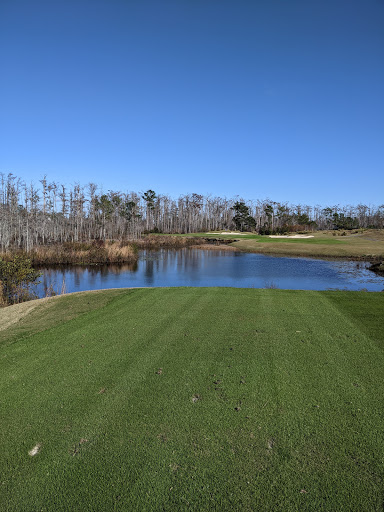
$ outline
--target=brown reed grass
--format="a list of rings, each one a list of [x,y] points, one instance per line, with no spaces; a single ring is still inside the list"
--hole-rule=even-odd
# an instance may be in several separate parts
[[[168,235],[148,235],[141,239],[132,241],[128,240],[124,241],[109,240],[105,241],[97,240],[85,242],[67,242],[59,244],[43,245],[35,247],[28,252],[20,250],[10,251],[0,255],[5,260],[10,260],[16,255],[22,255],[30,259],[33,265],[43,266],[44,265],[79,265],[133,263],[137,261],[139,249],[150,249],[167,248],[176,249],[201,244],[205,239],[196,238],[178,237]]]
[[[193,246],[198,245],[205,243],[205,238],[180,236],[164,235],[147,235],[141,239],[135,240],[135,244],[138,249],[147,249],[166,248],[175,249]]]
[[[207,244],[200,244],[195,246],[196,248],[204,250],[211,250],[215,251],[216,250],[232,252],[238,252],[239,250],[238,248],[231,245],[217,244],[209,244],[205,243]]]
[[[137,249],[132,242],[100,241],[94,241],[92,242],[69,242],[58,244],[42,246],[38,246],[29,251],[16,251],[11,253],[1,254],[2,258],[8,260],[17,255],[21,254],[30,259],[33,265],[70,265],[75,264],[86,265],[97,264],[120,263],[130,263],[137,260]]]

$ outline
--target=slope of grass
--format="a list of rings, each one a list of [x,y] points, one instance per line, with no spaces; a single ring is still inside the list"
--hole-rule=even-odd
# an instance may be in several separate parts
[[[339,258],[347,258],[378,261],[384,257],[384,242],[376,241],[367,241],[363,239],[350,238],[336,239],[330,239],[324,240],[320,238],[287,241],[283,239],[269,239],[269,241],[263,240],[259,243],[252,240],[243,240],[231,244],[239,249],[249,252],[253,252],[267,254],[297,256],[312,257]]]
[[[364,260],[379,261],[384,258],[384,230],[361,230],[352,232],[330,231],[324,231],[312,232],[313,238],[300,239],[288,238],[271,238],[266,235],[259,235],[250,233],[232,234],[226,234],[224,231],[220,234],[200,233],[184,235],[174,235],[179,236],[193,237],[196,236],[207,238],[228,240],[234,240],[230,247],[249,252],[287,256],[292,256],[342,258],[362,259]],[[341,235],[345,232],[345,236]]]
[[[215,239],[236,240],[254,240],[265,243],[302,243],[303,241],[312,244],[324,243],[327,244],[336,244],[343,243],[343,239],[327,236],[328,235],[319,236],[312,233],[309,235],[314,238],[299,239],[291,238],[272,238],[268,235],[262,235],[244,232],[236,234],[226,234],[224,231],[219,234],[205,233],[196,233],[185,235],[172,235],[179,237],[199,237]],[[293,236],[295,232],[290,235]]]
[[[303,243],[311,245],[316,244],[335,245],[346,244],[347,242],[341,238],[332,237],[324,235],[320,236],[310,235],[314,238],[305,238],[300,239],[296,238],[272,238],[268,235],[260,235],[248,233],[239,233],[238,235],[232,234],[226,235],[228,234],[223,233],[219,235],[213,235],[209,233],[204,234],[198,233],[199,234],[183,235],[178,235],[176,236],[195,237],[201,237],[220,240],[221,239],[239,241],[239,243],[243,243],[243,241],[248,241],[272,244],[298,244]]]
[[[382,511],[383,497],[384,338],[384,294],[356,292],[311,292],[275,290],[172,288],[160,289],[115,290],[71,295],[40,303],[32,312],[2,331],[0,388],[1,416],[0,509],[5,511],[130,510],[181,510]],[[37,455],[27,455],[35,446]]]

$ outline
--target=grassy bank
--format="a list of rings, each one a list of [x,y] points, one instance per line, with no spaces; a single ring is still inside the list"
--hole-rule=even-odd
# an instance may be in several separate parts
[[[342,231],[326,231],[309,233],[313,238],[300,239],[290,238],[274,238],[249,233],[233,234],[229,235],[224,232],[220,235],[214,234],[195,234],[209,238],[213,238],[217,240],[237,240],[232,243],[231,246],[243,251],[266,254],[288,256],[318,257],[329,258],[341,258],[374,261],[380,261],[384,259],[384,230],[359,230],[354,232]]]
[[[384,294],[357,292],[311,292],[276,290],[174,288],[158,289],[115,290],[77,294],[23,304],[0,310],[1,389],[2,425],[0,439],[2,450],[0,508],[5,511],[128,510],[182,510],[381,511],[384,497],[383,478],[384,357],[383,350],[384,328],[382,320]]]

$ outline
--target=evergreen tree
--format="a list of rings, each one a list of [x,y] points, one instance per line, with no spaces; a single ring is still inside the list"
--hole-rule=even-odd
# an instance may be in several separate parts
[[[241,201],[237,201],[232,208],[234,210],[235,214],[233,218],[233,222],[234,222],[237,230],[244,231],[251,230],[255,228],[256,222],[254,218],[250,214],[250,209],[245,203]]]

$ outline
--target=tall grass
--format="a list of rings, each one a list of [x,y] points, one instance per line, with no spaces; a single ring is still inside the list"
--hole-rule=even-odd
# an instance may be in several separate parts
[[[200,244],[205,240],[198,238],[175,237],[168,235],[149,235],[141,239],[133,241],[128,240],[124,241],[116,241],[112,240],[106,241],[97,240],[85,242],[67,242],[58,244],[44,245],[35,247],[29,251],[18,250],[0,254],[1,258],[6,261],[10,260],[16,255],[21,255],[30,259],[33,265],[78,265],[132,263],[138,260],[138,249],[152,249],[165,248],[175,249],[187,247]]]
[[[193,246],[201,244],[205,242],[205,238],[193,237],[182,236],[166,235],[149,235],[139,240],[135,240],[135,244],[138,249],[155,249],[164,247],[165,248],[175,249]]]
[[[236,252],[240,250],[231,245],[227,245],[222,243],[216,242],[214,244],[210,243],[200,244],[196,245],[195,248],[200,249],[214,251],[220,250],[218,251]]]
[[[137,258],[137,249],[133,243],[129,242],[107,241],[108,242],[98,241],[90,242],[69,242],[45,246],[38,246],[27,252],[22,252],[22,254],[28,257],[31,261],[33,265],[55,265],[80,264],[84,265],[91,264],[119,263],[134,262]],[[3,259],[8,259],[12,256],[6,253]]]
[[[53,283],[51,283],[45,292],[45,297],[47,298],[61,295],[65,295],[67,293],[67,289],[66,284],[64,276],[62,282],[55,290],[55,287]]]

